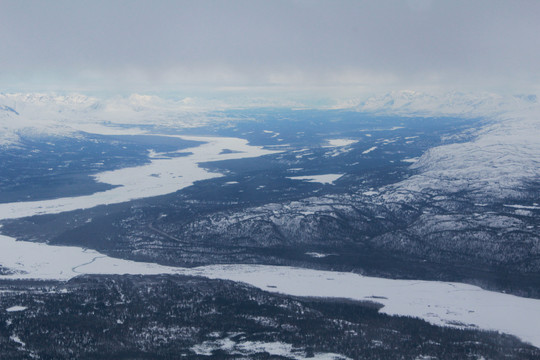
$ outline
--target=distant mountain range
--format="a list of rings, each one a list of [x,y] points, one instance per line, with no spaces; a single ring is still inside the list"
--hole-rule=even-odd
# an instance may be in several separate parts
[[[468,189],[473,193],[493,193],[500,197],[519,196],[521,183],[537,180],[540,174],[540,105],[535,95],[504,96],[493,94],[470,94],[455,92],[434,95],[415,91],[396,91],[362,100],[350,102],[340,108],[376,115],[388,115],[432,117],[447,116],[481,118],[486,122],[483,127],[452,144],[434,148],[425,153],[413,167],[420,173],[397,186],[406,190],[423,191],[430,189],[439,189],[452,192]],[[27,93],[0,94],[0,146],[15,145],[19,136],[53,135],[58,136],[75,136],[79,131],[104,133],[113,131],[109,127],[122,126],[143,126],[148,125],[168,127],[179,129],[195,127],[224,120],[218,115],[208,115],[218,105],[191,98],[171,100],[155,96],[134,94],[128,97],[115,97],[104,100],[79,94],[59,95]],[[248,103],[234,105],[239,108],[253,106]]]

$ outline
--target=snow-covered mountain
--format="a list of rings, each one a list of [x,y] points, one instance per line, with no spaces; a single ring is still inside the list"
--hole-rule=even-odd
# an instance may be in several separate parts
[[[12,94],[0,94],[0,146],[16,145],[19,135],[42,134],[57,136],[71,136],[79,131],[96,132],[104,132],[104,128],[98,125],[106,124],[110,127],[117,125],[141,125],[146,124],[181,127],[199,126],[205,119],[200,113],[200,106],[195,103],[193,99],[187,98],[176,100],[166,100],[156,96],[134,94],[128,97],[117,97],[102,99],[79,94],[63,95],[28,93],[16,93]]]
[[[483,126],[460,138],[447,139],[450,144],[430,149],[411,168],[418,170],[418,174],[394,186],[393,197],[404,197],[411,192],[450,193],[465,191],[471,196],[496,200],[512,197],[518,198],[523,195],[523,188],[538,180],[540,173],[540,105],[535,94],[507,96],[490,93],[475,94],[459,92],[437,93],[427,93],[409,90],[395,91],[361,100],[343,102],[339,108],[351,108],[363,113],[378,115],[413,117],[443,117],[478,118],[483,120]]]
[[[402,91],[368,99],[356,108],[360,111],[367,111],[379,114],[390,114],[406,116],[440,116],[475,117],[484,119],[484,126],[467,136],[473,139],[465,142],[455,139],[454,143],[430,149],[411,168],[418,170],[418,174],[395,186],[396,190],[403,190],[419,192],[448,192],[452,193],[464,191],[476,198],[502,199],[507,197],[520,198],[524,187],[531,182],[537,181],[540,176],[540,112],[540,106],[535,95],[505,97],[498,95],[467,95],[460,93],[450,93],[439,97],[411,91]]]
[[[411,167],[418,170],[418,174],[399,184],[398,187],[407,189],[411,191],[442,191],[454,193],[465,190],[475,198],[501,199],[509,197],[520,198],[524,189],[529,183],[537,181],[540,177],[540,119],[540,112],[531,112],[530,113],[504,119],[488,125],[479,130],[477,137],[469,142],[446,145],[430,149]]]
[[[495,116],[511,112],[520,111],[524,109],[538,107],[537,95],[526,95],[506,96],[490,93],[466,93],[458,92],[436,93],[431,94],[409,90],[389,92],[383,95],[374,96],[362,101],[358,101],[354,106],[358,111],[379,114],[385,114],[407,116],[447,116],[476,117]]]

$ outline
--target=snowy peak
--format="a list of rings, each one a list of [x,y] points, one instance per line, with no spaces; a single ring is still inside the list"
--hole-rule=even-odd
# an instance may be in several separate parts
[[[61,112],[64,110],[82,109],[90,106],[97,102],[97,99],[86,96],[81,94],[61,95],[34,93],[16,93],[12,94],[0,94],[0,105],[9,107],[21,114],[27,110],[34,110],[39,109],[54,112]]]

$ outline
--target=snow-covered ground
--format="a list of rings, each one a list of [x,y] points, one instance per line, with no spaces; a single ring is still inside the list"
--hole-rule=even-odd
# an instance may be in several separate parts
[[[525,298],[484,290],[475,286],[459,283],[449,283],[433,281],[397,280],[363,276],[355,274],[288,267],[256,265],[215,265],[190,269],[112,258],[93,250],[64,246],[53,246],[37,243],[18,241],[10,237],[0,235],[0,265],[11,270],[11,274],[1,275],[0,279],[30,279],[34,278],[66,280],[81,274],[180,274],[230,280],[250,284],[264,290],[299,296],[335,297],[374,301],[384,305],[381,311],[389,314],[419,317],[435,325],[468,327],[500,331],[516,336],[540,348],[540,333],[537,328],[540,323],[540,300]]]
[[[237,138],[182,136],[175,136],[183,139],[204,142],[203,144],[195,147],[180,150],[181,153],[191,153],[190,155],[177,157],[169,157],[159,153],[150,153],[151,163],[146,165],[126,168],[95,174],[96,181],[119,186],[109,190],[84,196],[69,197],[47,200],[24,202],[17,202],[0,204],[0,219],[10,219],[43,214],[52,214],[103,205],[119,203],[141,198],[157,196],[175,192],[191,185],[197,181],[224,176],[220,173],[210,172],[199,164],[203,162],[257,157],[278,152],[261,148],[263,147],[249,145],[247,140]],[[221,151],[225,149],[232,150],[225,153]]]
[[[375,146],[373,147],[372,147],[362,152],[362,154],[367,154],[377,149],[377,147]]]
[[[27,309],[27,307],[23,306],[16,305],[6,309],[6,312],[16,312],[23,311]]]
[[[345,174],[324,174],[320,175],[312,175],[300,176],[296,176],[286,177],[293,180],[298,180],[318,183],[325,184],[332,184],[337,180],[343,176]]]
[[[266,352],[272,355],[285,357],[300,360],[308,359],[302,349],[296,349],[290,344],[279,342],[245,341],[241,342],[237,342],[229,338],[221,338],[223,339],[209,340],[196,345],[190,349],[198,355],[207,356],[211,356],[215,350],[220,350],[225,351],[229,354],[245,355],[250,355],[262,352]],[[349,360],[350,358],[334,353],[315,353],[309,359],[318,360]]]
[[[244,282],[269,291],[301,296],[341,297],[379,302],[385,306],[381,311],[391,314],[416,316],[438,325],[468,326],[511,333],[540,348],[540,300],[487,291],[471,285],[428,281],[394,280],[360,276],[355,274],[272,266],[244,265],[210,266],[193,269],[178,268],[111,258],[95,251],[74,247],[65,247],[16,241],[6,236],[0,236],[0,264],[13,272],[0,278],[34,278],[67,279],[80,274],[148,274],[169,273],[197,275]],[[473,140],[431,149],[412,165],[419,173],[399,183],[387,187],[381,200],[390,201],[413,192],[438,191],[447,193],[467,189],[483,202],[496,198],[518,197],[524,183],[540,178],[540,113],[537,98],[507,98],[491,95],[474,96],[451,94],[440,97],[410,92],[399,92],[369,99],[357,105],[358,111],[407,116],[456,116],[489,118],[490,124],[477,131]],[[185,139],[204,141],[203,145],[181,151],[194,153],[188,156],[168,159],[156,158],[148,165],[98,174],[97,180],[121,186],[111,190],[88,196],[43,201],[0,204],[0,219],[66,211],[169,193],[190,185],[195,181],[221,176],[201,168],[199,162],[258,156],[272,153],[259,147],[249,146],[245,140],[237,139],[181,137]],[[144,123],[158,118],[161,125],[171,122],[178,124],[178,113],[190,107],[188,99],[165,103],[153,97],[133,96],[128,99],[103,103],[84,97],[17,96],[0,95],[0,103],[9,107],[0,109],[0,145],[15,144],[21,131],[71,133],[75,130],[91,130],[105,118],[114,119],[120,124]],[[192,116],[185,126],[207,120]],[[318,175],[296,179],[317,181]],[[240,152],[219,154],[224,148]],[[66,124],[65,118],[75,117],[74,123]],[[335,181],[335,179],[319,178],[318,182]],[[350,145],[334,142],[335,147]]]
[[[341,147],[351,145],[357,142],[358,142],[358,140],[346,139],[331,139],[327,140],[328,145],[322,146],[324,147]]]
[[[413,164],[417,162],[418,162],[419,158],[408,158],[400,160],[403,162],[409,163],[413,163]]]
[[[306,252],[305,254],[314,258],[324,258],[329,256],[330,254],[321,253],[315,252]]]

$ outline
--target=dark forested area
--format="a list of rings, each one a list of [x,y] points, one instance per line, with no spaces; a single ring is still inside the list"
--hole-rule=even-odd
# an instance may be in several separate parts
[[[540,357],[540,351],[519,341],[513,337],[492,332],[465,330],[433,326],[419,319],[383,315],[378,312],[380,305],[368,302],[364,303],[341,299],[296,298],[270,294],[248,286],[227,281],[178,276],[86,276],[73,279],[68,282],[20,281],[3,281],[0,285],[0,353],[3,359],[163,359],[194,358],[234,359],[243,358],[256,359],[308,357],[321,353],[335,353],[355,359],[410,359],[420,356],[448,359],[481,358],[531,359]],[[290,356],[277,356],[252,345],[277,342],[292,346]]]

